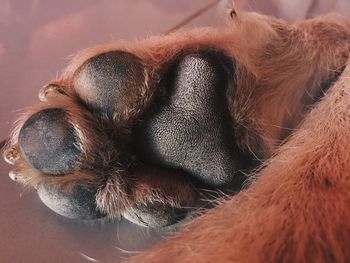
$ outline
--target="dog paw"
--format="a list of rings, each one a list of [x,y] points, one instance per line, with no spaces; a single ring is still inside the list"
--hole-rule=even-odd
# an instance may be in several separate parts
[[[245,177],[238,172],[243,168],[243,156],[237,144],[228,99],[229,94],[234,93],[235,84],[234,75],[235,68],[234,61],[219,51],[204,48],[196,51],[178,50],[169,55],[142,53],[139,48],[133,52],[117,50],[96,53],[81,61],[61,78],[42,88],[39,93],[40,103],[24,114],[12,135],[11,142],[3,157],[16,168],[9,173],[11,178],[36,189],[44,204],[62,216],[89,220],[104,217],[123,217],[137,224],[149,227],[160,227],[173,224],[186,217],[189,212],[203,204],[201,200],[201,189],[239,189]]]

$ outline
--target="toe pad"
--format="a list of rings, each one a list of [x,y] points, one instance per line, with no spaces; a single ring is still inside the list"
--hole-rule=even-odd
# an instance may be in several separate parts
[[[19,135],[19,142],[20,150],[27,161],[40,171],[52,175],[61,175],[69,173],[73,171],[77,163],[80,153],[80,151],[77,146],[77,142],[73,127],[69,122],[65,110],[58,108],[53,108],[40,111],[31,116],[24,124],[21,129]]]
[[[90,220],[96,219],[106,216],[97,210],[95,198],[95,194],[82,186],[78,185],[74,187],[72,191],[68,192],[64,192],[61,190],[47,185],[43,185],[38,188],[38,194],[42,202],[48,207],[55,212],[65,217],[73,219]]]
[[[84,102],[91,106],[94,110],[101,114],[105,114],[110,117],[112,117],[118,106],[117,104],[123,104],[127,97],[137,93],[136,90],[143,86],[145,81],[145,76],[144,67],[139,59],[134,55],[126,52],[118,51],[111,51],[93,57],[80,67],[74,77],[74,85],[75,89]]]

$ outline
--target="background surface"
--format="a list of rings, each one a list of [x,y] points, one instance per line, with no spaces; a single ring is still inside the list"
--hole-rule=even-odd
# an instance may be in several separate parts
[[[60,0],[0,0],[0,140],[5,139],[20,111],[37,102],[37,90],[55,77],[68,62],[70,56],[80,49],[102,43],[118,39],[134,39],[146,37],[153,34],[159,34],[180,26],[185,27],[219,25],[223,23],[222,15],[227,1],[197,0],[99,0]],[[36,193],[26,191],[20,186],[12,182],[8,177],[9,166],[0,159],[0,262],[53,262],[117,262],[122,257],[150,246],[166,234],[152,231],[125,222],[85,223],[68,220],[57,215],[47,209],[39,200]],[[283,18],[292,21],[308,18],[331,11],[337,11],[345,15],[350,14],[350,0],[333,0],[280,0],[262,1],[238,0],[234,2],[238,9],[253,10]]]

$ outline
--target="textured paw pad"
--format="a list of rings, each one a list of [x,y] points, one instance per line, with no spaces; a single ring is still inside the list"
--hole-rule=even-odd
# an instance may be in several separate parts
[[[89,190],[85,187],[80,185],[76,185],[72,190],[68,192],[46,185],[41,185],[38,189],[38,194],[42,202],[49,208],[55,212],[65,217],[73,219],[77,219],[88,220],[96,219],[106,216],[97,209],[95,198],[95,193]]]
[[[89,105],[100,114],[105,114],[110,117],[116,112],[118,105],[124,103],[128,96],[135,96],[136,90],[144,85],[145,81],[145,76],[144,67],[139,59],[135,56],[129,53],[118,51],[112,51],[95,56],[90,59],[80,67],[74,77],[74,87],[81,99]]]
[[[142,148],[143,155],[149,160],[156,164],[167,167],[183,169],[201,181],[213,186],[221,186],[231,181],[237,168],[234,160],[237,160],[237,148],[234,143],[234,133],[230,123],[232,123],[226,99],[227,88],[232,88],[227,68],[232,72],[232,63],[225,57],[214,52],[191,53],[183,57],[174,65],[170,74],[166,76],[165,89],[167,94],[161,97],[151,113],[150,112],[137,130],[137,139]]]
[[[155,228],[168,226],[174,224],[183,219],[184,219],[187,214],[187,210],[183,208],[175,208],[169,205],[161,203],[149,203],[147,204],[137,204],[127,210],[123,215],[126,219],[138,225]]]
[[[69,122],[65,110],[58,108],[50,108],[38,112],[33,115],[25,122],[20,131],[18,141],[21,152],[27,161],[37,169],[44,173],[54,175],[63,175],[72,172],[76,167],[81,152],[77,146],[77,139],[73,127]]]

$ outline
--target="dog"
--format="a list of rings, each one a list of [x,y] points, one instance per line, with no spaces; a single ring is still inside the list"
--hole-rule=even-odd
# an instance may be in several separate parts
[[[350,21],[338,15],[329,15],[293,24],[264,15],[231,10],[226,27],[193,29],[133,42],[122,41],[85,50],[76,56],[61,76],[38,91],[41,102],[23,114],[13,131],[4,151],[4,159],[16,167],[10,171],[11,179],[37,190],[43,203],[58,214],[74,219],[91,220],[123,217],[134,223],[147,227],[158,228],[175,224],[204,207],[209,209],[187,225],[178,233],[145,252],[130,258],[125,262],[350,262],[350,176],[349,143],[350,139],[350,94],[348,90],[349,66]],[[212,191],[218,193],[213,196],[205,194]]]

